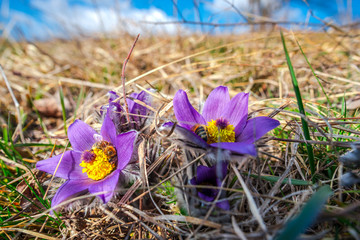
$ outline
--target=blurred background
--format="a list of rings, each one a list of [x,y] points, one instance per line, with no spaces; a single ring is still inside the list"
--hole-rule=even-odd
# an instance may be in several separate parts
[[[249,31],[262,30],[268,28],[272,28],[276,25],[295,30],[310,30],[321,31],[326,30],[332,25],[336,25],[342,28],[357,28],[360,14],[360,1],[344,0],[256,0],[142,0],[138,1],[124,0],[0,0],[1,5],[0,20],[0,32],[3,38],[19,41],[24,40],[34,41],[39,40],[48,40],[54,38],[68,39],[74,37],[118,37],[125,32],[134,35],[139,33],[146,36],[161,34],[175,35],[180,34],[237,34]]]

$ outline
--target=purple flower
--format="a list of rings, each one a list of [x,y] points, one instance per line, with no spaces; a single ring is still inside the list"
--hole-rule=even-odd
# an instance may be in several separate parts
[[[228,88],[224,86],[219,86],[210,93],[205,103],[201,115],[190,103],[188,97],[185,91],[179,90],[176,94],[173,100],[174,110],[178,123],[176,127],[176,131],[202,148],[208,148],[212,147],[226,149],[239,154],[245,154],[256,155],[256,150],[254,142],[259,139],[265,134],[279,125],[279,121],[275,120],[271,118],[262,116],[248,119],[248,103],[249,93],[239,93],[231,99],[229,95]],[[172,126],[172,123],[167,123],[163,126],[168,127]]]
[[[212,167],[207,167],[201,165],[197,167],[197,176],[191,179],[190,182],[193,186],[194,185],[213,186],[220,187],[222,186],[222,182],[226,176],[227,170],[227,162],[222,162]],[[197,188],[198,196],[202,199],[208,202],[214,201],[219,192],[219,189],[203,188]],[[230,208],[229,202],[226,200],[222,200],[224,201],[219,201],[215,204],[220,208],[225,210],[229,210]]]
[[[130,161],[133,151],[134,143],[137,136],[137,131],[132,131],[118,135],[116,133],[115,127],[108,114],[106,114],[101,130],[100,134],[84,122],[77,120],[69,126],[68,133],[68,137],[73,149],[64,153],[45,160],[40,161],[36,164],[36,168],[42,171],[46,172],[67,180],[57,191],[52,200],[52,207],[56,206],[62,202],[74,196],[84,192],[89,192],[93,194],[103,192],[97,196],[105,203],[109,201],[112,197],[119,180],[122,171]],[[61,161],[56,171],[60,159]]]
[[[152,100],[151,95],[144,91],[139,92],[141,93],[134,93],[130,94],[130,98],[126,99],[128,105],[129,111],[129,115],[131,122],[136,124],[132,124],[131,129],[135,129],[140,130],[143,126],[148,117],[149,111],[146,107],[139,104],[131,99],[135,99],[140,101],[147,105],[150,105]],[[120,105],[119,100],[119,96],[113,91],[109,91],[109,101],[108,108],[110,111],[110,117],[113,121],[118,131],[118,132],[122,132],[126,128],[125,125],[127,121],[125,114],[125,107]]]

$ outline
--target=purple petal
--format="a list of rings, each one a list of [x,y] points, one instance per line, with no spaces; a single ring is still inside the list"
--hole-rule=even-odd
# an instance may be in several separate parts
[[[209,145],[202,139],[192,131],[178,125],[176,125],[174,130],[176,134],[178,134],[184,144],[190,147],[200,148],[205,149],[209,148]],[[164,127],[171,129],[173,127],[174,123],[170,122],[166,122],[168,123],[164,123],[163,126]]]
[[[180,125],[181,126],[186,128],[190,130],[193,125],[198,124],[206,124],[205,120],[204,119],[193,107],[190,103],[188,98],[186,92],[182,90],[178,90],[173,100],[174,112],[177,119]]]
[[[202,114],[206,122],[220,118],[222,113],[226,108],[230,101],[230,97],[229,95],[228,88],[223,86],[218,86],[220,87],[215,88],[209,95],[204,105],[203,111]]]
[[[196,177],[194,177],[190,180],[190,184],[193,185],[198,185],[197,180],[196,182]]]
[[[87,124],[80,120],[77,120],[69,126],[68,133],[68,137],[73,149],[77,151],[83,151],[91,149],[91,148],[95,142],[94,137],[93,139],[94,134],[97,134],[97,132]]]
[[[280,125],[280,122],[271,118],[267,117],[256,117],[247,121],[245,128],[243,130],[240,135],[236,140],[237,142],[248,143],[253,143],[256,141],[268,132],[273,129]]]
[[[119,96],[113,91],[109,91],[109,104],[110,108],[118,112],[121,112],[123,110],[120,104],[119,103]]]
[[[136,99],[140,101],[145,103],[145,104],[149,105],[151,101],[151,95],[144,91],[142,91],[137,95]],[[147,113],[148,109],[146,107],[142,106],[139,104],[135,103],[134,107],[133,108],[133,112],[137,113],[143,116],[145,116]]]
[[[173,122],[167,122],[163,124],[162,127],[168,128],[172,128],[174,124]]]
[[[110,91],[108,92],[109,98],[109,104],[111,103],[115,103],[118,98],[119,98],[118,94],[114,91]]]
[[[228,105],[224,110],[222,114],[222,116],[232,124],[235,128],[235,135],[237,136],[240,134],[246,123],[248,112],[248,102],[249,94],[247,93],[239,93],[233,98],[232,98]]]
[[[105,192],[97,196],[104,202],[102,203],[106,203],[111,200],[118,182],[120,173],[120,170],[115,170],[115,171],[105,178],[103,180],[95,182],[95,183],[89,186],[89,192],[93,194],[103,192]]]
[[[132,113],[133,113],[132,111],[135,104],[136,103],[132,100],[128,98],[126,99],[128,106],[129,112]],[[130,96],[132,98],[137,99],[137,96],[140,94],[136,93],[131,93]]]
[[[147,92],[155,93],[156,91],[156,90],[149,88],[146,90],[149,92],[143,91],[141,91],[145,93],[142,95],[138,95],[137,99],[141,101],[142,101],[148,105],[151,105],[153,99],[152,95],[151,95]]]
[[[200,164],[197,168],[197,175],[196,180],[197,184],[201,184],[203,182],[211,183],[215,186],[216,186],[220,187],[223,179],[224,179],[227,173],[227,169],[228,163],[224,161],[222,161],[211,167],[207,167]]]
[[[197,176],[190,180],[191,185],[211,185],[219,187],[222,185],[222,180],[224,179],[227,172],[227,168],[228,162],[221,162],[212,167],[207,167],[201,165],[197,167]],[[204,188],[197,188],[198,196],[202,199],[210,202],[214,200],[217,195],[219,191],[218,189]],[[222,201],[215,204],[221,208],[226,210],[230,208],[228,201]]]
[[[114,124],[110,118],[109,113],[109,111],[108,111],[104,119],[101,129],[101,135],[103,138],[105,140],[109,142],[114,143],[116,140],[116,129],[114,125]]]
[[[149,105],[151,100],[151,95],[144,91],[139,92],[141,93],[136,94],[132,94],[129,96],[133,97],[133,98],[145,103],[145,104]],[[129,106],[130,113],[131,112],[135,113],[139,112],[141,115],[145,115],[147,111],[147,108],[141,105],[134,102],[135,101],[129,100],[133,103],[134,103],[132,108],[131,111]]]
[[[218,148],[229,150],[232,152],[240,154],[247,154],[251,155],[256,156],[256,149],[254,144],[245,142],[219,142],[221,143],[217,143],[209,144],[212,146]]]
[[[149,110],[145,107],[137,103],[130,99],[127,99],[129,108],[129,112],[136,115],[140,115],[138,116],[132,116],[135,121],[138,121],[140,116],[146,116],[148,111]],[[129,96],[131,97],[138,100],[143,102],[148,105],[150,104],[150,101],[151,97],[147,92],[143,91],[142,90],[139,94],[135,93],[133,93]]]
[[[123,110],[124,111],[122,107],[119,102],[119,96],[113,91],[109,91],[109,100],[108,111],[105,111],[105,114],[109,114],[110,118],[111,118],[115,125],[120,125],[124,122],[122,114]]]
[[[198,190],[201,190],[199,191],[198,192],[198,196],[202,199],[209,202],[212,202],[215,198],[218,192],[218,190],[216,189],[203,188]]]
[[[212,167],[208,167],[201,165],[197,167],[197,171],[196,180],[197,184],[200,184],[204,182],[212,183],[216,184],[216,165]]]
[[[69,180],[63,184],[57,191],[55,195],[52,200],[51,204],[52,208],[56,207],[57,205],[66,200],[77,195],[85,192],[93,181],[89,180]]]
[[[66,179],[86,179],[88,178],[86,173],[82,173],[83,168],[79,165],[81,162],[81,156],[82,152],[74,151],[66,151],[63,156],[63,158],[61,154],[45,160],[39,161],[36,165],[37,169],[54,175],[55,170],[56,170],[55,176]],[[61,162],[57,170],[56,168],[61,158]]]
[[[137,136],[137,132],[135,131],[131,131],[126,133],[121,134],[116,137],[116,141],[114,142],[117,153],[118,158],[117,167],[118,170],[122,170],[129,162],[133,153],[134,143]]]
[[[225,200],[223,201],[218,202],[217,201],[216,206],[224,210],[230,210],[230,206],[229,201]]]

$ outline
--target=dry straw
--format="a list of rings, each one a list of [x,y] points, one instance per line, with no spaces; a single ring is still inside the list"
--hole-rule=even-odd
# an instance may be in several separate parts
[[[335,30],[323,33],[295,32],[295,36],[319,81],[314,76],[291,34],[284,34],[290,58],[294,68],[307,115],[311,141],[304,139],[296,102],[280,36],[278,31],[246,34],[239,36],[228,36],[140,38],[126,69],[127,83],[122,87],[120,62],[126,57],[134,37],[124,35],[121,39],[83,40],[12,44],[4,40],[0,62],[11,86],[12,94],[5,87],[0,88],[0,124],[13,133],[15,124],[20,123],[19,106],[23,116],[23,144],[20,150],[16,133],[12,144],[10,140],[1,139],[1,146],[12,151],[18,151],[27,158],[38,160],[47,158],[56,140],[55,153],[61,153],[67,141],[61,118],[46,115],[48,106],[32,106],[28,104],[30,99],[55,97],[59,79],[62,85],[69,126],[76,108],[76,116],[97,128],[101,120],[97,114],[100,106],[107,103],[106,91],[114,89],[129,96],[133,92],[155,87],[159,92],[152,93],[155,104],[146,107],[153,113],[141,131],[142,147],[139,151],[141,172],[128,189],[120,189],[118,197],[105,206],[94,204],[88,208],[75,208],[71,211],[63,211],[59,218],[46,215],[50,212],[40,205],[36,208],[25,204],[28,199],[39,205],[35,195],[43,196],[36,182],[42,185],[52,177],[38,174],[29,164],[2,152],[1,160],[7,182],[2,182],[1,190],[1,200],[3,204],[1,229],[3,236],[13,236],[12,231],[18,231],[18,237],[29,236],[47,239],[79,239],[84,238],[121,239],[180,239],[197,237],[201,239],[211,238],[226,239],[261,239],[274,237],[287,221],[297,214],[319,185],[331,182],[334,195],[326,206],[327,212],[304,234],[313,237],[333,237],[337,234],[358,236],[353,225],[344,225],[335,232],[336,214],[345,215],[351,223],[358,223],[355,217],[346,215],[349,207],[357,206],[358,191],[341,189],[337,172],[339,157],[359,135],[357,110],[360,105],[358,97],[359,59],[359,42],[355,32],[344,33]],[[171,101],[178,88],[187,90],[191,102],[198,110],[210,92],[219,85],[228,85],[232,98],[236,93],[246,90],[250,92],[250,116],[270,116],[280,121],[281,126],[257,143],[259,156],[231,163],[230,173],[221,189],[233,206],[232,211],[226,211],[209,206],[212,211],[203,211],[195,207],[199,200],[194,193],[196,189],[188,184],[189,174],[197,163],[208,164],[203,155],[192,154],[189,162],[184,161],[184,154],[179,146],[170,141],[171,136],[161,130],[161,124],[174,118]],[[311,143],[314,148],[316,184],[311,184],[312,177],[305,148],[300,143]],[[20,196],[16,191],[16,185],[22,182],[27,190]],[[45,138],[39,121],[45,124],[50,138]],[[326,99],[319,83],[323,86],[330,103]],[[12,99],[17,99],[19,104],[14,106]],[[61,184],[54,181],[51,188]],[[28,168],[35,173],[28,175]],[[51,197],[54,193],[50,191],[47,196]],[[343,202],[336,201],[342,196]],[[327,213],[333,217],[324,217]],[[75,108],[78,99],[80,104]]]

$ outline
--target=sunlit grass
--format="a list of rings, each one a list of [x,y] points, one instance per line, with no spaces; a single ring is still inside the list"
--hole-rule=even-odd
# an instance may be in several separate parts
[[[346,210],[360,196],[356,188],[343,190],[339,185],[340,169],[339,156],[348,151],[351,143],[359,140],[359,128],[358,108],[349,106],[349,99],[355,100],[358,72],[353,66],[358,58],[346,47],[359,48],[358,44],[353,38],[329,34],[296,32],[282,36],[286,43],[286,52],[278,31],[269,34],[257,33],[236,37],[216,37],[200,38],[196,36],[179,38],[140,38],[126,71],[128,85],[126,89],[128,94],[139,91],[139,87],[156,89],[153,109],[158,110],[156,125],[174,119],[171,100],[178,88],[188,90],[189,99],[198,110],[210,92],[219,85],[228,86],[232,97],[240,91],[250,92],[249,112],[255,116],[270,116],[282,123],[258,143],[259,157],[237,162],[238,169],[251,192],[270,235],[275,236],[277,230],[272,230],[275,222],[281,228],[286,226],[287,220],[297,214],[319,185],[329,185],[334,193],[326,205],[327,210],[335,215],[333,220],[312,226],[313,232],[329,231],[326,236],[330,238],[343,234],[349,235],[349,228],[357,230],[358,220],[347,216],[339,218],[331,210],[338,209]],[[252,234],[263,234],[249,209],[244,190],[235,174],[231,169],[223,187],[225,195],[234,207],[229,213],[216,210],[208,214],[209,205],[199,204],[189,183],[188,167],[174,174],[187,164],[179,147],[172,145],[168,137],[157,135],[154,116],[146,127],[152,130],[150,135],[142,134],[140,139],[146,139],[143,153],[146,170],[141,166],[141,179],[133,180],[130,189],[122,189],[116,199],[118,204],[103,206],[97,205],[63,211],[57,216],[42,213],[49,209],[52,194],[46,193],[50,176],[38,172],[34,169],[36,162],[64,151],[67,139],[67,128],[76,119],[81,119],[99,129],[101,121],[100,106],[107,104],[106,92],[120,87],[121,64],[126,55],[133,40],[130,35],[120,40],[109,39],[39,43],[36,47],[26,43],[10,47],[7,42],[0,48],[6,59],[5,72],[14,84],[13,88],[22,107],[25,142],[20,141],[14,107],[7,93],[0,100],[1,107],[0,114],[1,127],[0,136],[0,216],[1,238],[8,239],[37,233],[59,238],[69,238],[72,233],[80,238],[95,238],[99,232],[110,238],[117,234],[137,238],[160,235],[167,239],[177,239],[193,232],[201,225],[201,236],[212,236],[214,229],[219,232],[218,237],[236,233],[236,224],[248,237]],[[35,107],[34,99],[51,99],[53,96],[55,105]],[[124,197],[132,208],[119,204]],[[30,230],[27,234],[5,228]],[[50,187],[53,193],[60,184],[53,183]],[[15,51],[21,49],[32,49],[35,53],[28,51]],[[48,107],[57,109],[53,115]],[[62,87],[56,96],[60,81]],[[42,51],[55,58],[46,57]],[[199,159],[202,164],[206,163],[205,159]],[[161,181],[165,182],[154,188]]]

